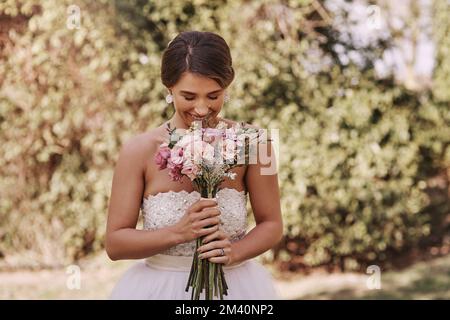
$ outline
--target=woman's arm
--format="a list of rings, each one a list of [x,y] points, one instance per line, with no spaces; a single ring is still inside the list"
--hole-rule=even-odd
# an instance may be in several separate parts
[[[231,244],[231,263],[237,263],[257,256],[272,248],[281,240],[282,236],[283,228],[281,212],[279,188],[275,153],[271,142],[265,144],[259,144],[258,148],[266,148],[267,152],[267,159],[262,158],[258,155],[256,164],[249,164],[245,176],[245,181],[254,215],[255,219],[256,225],[244,238]]]
[[[105,245],[107,254],[112,260],[129,259],[140,259],[154,255],[182,242],[183,241],[179,233],[171,226],[153,231],[136,229],[145,184],[144,173],[146,160],[151,152],[152,152],[148,134],[141,134],[128,141],[122,148],[114,173],[112,188],[108,212],[108,216]]]

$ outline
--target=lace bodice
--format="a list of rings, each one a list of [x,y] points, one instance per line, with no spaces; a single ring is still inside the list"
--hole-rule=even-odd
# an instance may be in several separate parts
[[[183,190],[179,192],[170,191],[148,196],[143,200],[141,208],[144,221],[144,229],[149,230],[153,230],[172,225],[179,221],[184,214],[187,208],[200,199],[200,194],[196,191],[188,192]],[[219,208],[221,212],[220,218],[222,224],[220,228],[228,234],[231,242],[241,239],[245,235],[247,228],[247,213],[246,206],[247,198],[245,192],[229,188],[220,189],[216,196]],[[195,240],[190,242],[181,244],[173,247],[161,253],[166,255],[183,256],[193,256],[196,244]]]

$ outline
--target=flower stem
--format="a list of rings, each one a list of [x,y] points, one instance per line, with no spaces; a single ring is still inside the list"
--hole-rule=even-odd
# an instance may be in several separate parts
[[[196,239],[196,246],[186,289],[187,292],[191,286],[192,288],[191,300],[199,300],[202,291],[205,289],[205,300],[213,300],[213,296],[218,297],[223,301],[223,295],[227,295],[227,291],[228,287],[225,280],[222,264],[213,263],[206,259],[199,259],[197,249],[203,244],[203,236]],[[196,179],[192,182],[203,198],[213,198],[217,195],[218,183],[210,183],[205,179]]]

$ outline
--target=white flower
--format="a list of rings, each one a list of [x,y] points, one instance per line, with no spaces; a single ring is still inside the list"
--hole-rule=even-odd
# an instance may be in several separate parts
[[[227,139],[223,141],[221,153],[223,158],[228,162],[234,160],[236,155],[236,144],[233,140],[229,139]]]
[[[214,159],[214,147],[207,143],[203,142],[202,145],[202,155],[205,160],[209,161],[213,161]]]
[[[193,143],[188,145],[185,150],[185,158],[192,162],[197,163],[197,164],[202,162],[203,160],[208,161],[213,161],[214,157],[214,148],[209,144],[203,141],[196,141]]]
[[[178,141],[176,145],[184,149],[186,149],[187,146],[201,140],[201,136],[197,134],[189,134],[185,135]]]
[[[232,180],[233,180],[235,179],[237,174],[234,172],[227,172],[229,173],[225,173],[224,175]]]
[[[216,129],[223,130],[228,128],[227,123],[223,121],[219,121],[218,126],[217,124]]]

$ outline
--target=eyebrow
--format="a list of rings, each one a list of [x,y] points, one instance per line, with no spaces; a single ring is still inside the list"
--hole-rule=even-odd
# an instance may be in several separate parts
[[[180,93],[191,94],[191,95],[195,95],[196,93],[188,91],[182,90],[180,90]],[[216,93],[220,91],[222,91],[222,89],[218,89],[220,90],[216,90],[208,93],[209,94]]]

